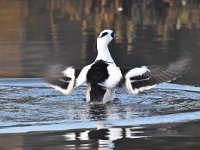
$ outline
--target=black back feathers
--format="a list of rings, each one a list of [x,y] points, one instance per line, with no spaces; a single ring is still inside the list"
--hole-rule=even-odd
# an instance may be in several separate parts
[[[108,67],[108,63],[107,65],[103,60],[99,60],[93,64],[87,74],[87,81],[93,84],[93,83],[97,84],[102,82],[106,80],[109,76],[107,68]]]
[[[109,76],[107,68],[108,67],[108,63],[107,65],[103,60],[99,60],[97,61],[92,65],[87,74],[87,82],[89,83],[91,87],[90,96],[90,101],[100,101],[102,100],[104,95],[106,91],[103,87],[98,84],[101,83],[107,79],[108,79]]]

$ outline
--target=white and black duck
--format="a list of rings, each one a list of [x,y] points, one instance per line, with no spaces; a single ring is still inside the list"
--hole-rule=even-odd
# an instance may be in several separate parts
[[[101,101],[105,103],[113,99],[114,94],[116,89],[120,88],[124,89],[127,93],[136,94],[145,90],[152,88],[154,85],[165,82],[169,82],[179,77],[183,74],[189,69],[191,62],[191,57],[182,57],[178,60],[172,63],[164,65],[143,66],[141,67],[133,68],[122,70],[117,66],[112,58],[108,48],[108,44],[113,40],[114,36],[114,32],[111,30],[103,30],[99,35],[97,39],[97,47],[98,53],[96,58],[94,62],[86,66],[82,69],[78,69],[71,67],[67,67],[62,70],[62,67],[56,66],[51,67],[49,70],[45,81],[49,83],[49,85],[67,95],[71,93],[73,90],[86,83],[87,87],[86,92],[86,102]]]

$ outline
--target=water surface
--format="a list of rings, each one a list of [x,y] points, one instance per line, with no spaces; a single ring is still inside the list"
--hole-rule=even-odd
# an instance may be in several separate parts
[[[114,59],[119,67],[129,67],[154,64],[159,64],[168,63],[175,60],[182,55],[183,51],[189,51],[192,55],[194,62],[190,71],[178,82],[183,84],[200,85],[199,66],[200,44],[199,46],[200,35],[199,8],[200,6],[198,1],[179,1],[159,0],[123,1],[117,0],[113,1],[99,0],[94,1],[88,0],[78,1],[80,0],[63,0],[59,1],[51,0],[44,0],[40,1],[30,0],[25,1],[15,0],[1,0],[0,5],[0,22],[1,26],[0,31],[0,76],[9,77],[40,77],[48,65],[53,64],[63,64],[67,66],[73,65],[80,68],[94,61],[96,54],[96,38],[103,29],[112,29],[116,32],[116,37],[110,45],[110,49]]]
[[[117,99],[106,104],[89,104],[85,103],[85,85],[76,90],[70,96],[65,96],[61,93],[56,91],[49,87],[39,79],[30,79],[26,78],[18,79],[0,79],[0,86],[0,120],[0,138],[5,142],[0,146],[5,149],[9,147],[5,143],[13,141],[10,148],[19,147],[23,149],[35,149],[39,148],[47,149],[51,148],[56,149],[85,149],[119,149],[123,147],[127,149],[138,148],[144,149],[148,148],[152,149],[156,148],[160,148],[159,144],[169,149],[179,148],[184,149],[196,148],[199,147],[200,133],[196,132],[200,126],[200,88],[196,87],[173,84],[166,84],[160,85],[153,89],[136,95],[129,95],[118,92],[116,95]],[[174,141],[179,141],[178,143]]]

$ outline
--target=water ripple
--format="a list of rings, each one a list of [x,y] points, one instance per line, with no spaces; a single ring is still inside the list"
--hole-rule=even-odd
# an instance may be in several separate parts
[[[84,86],[78,89],[68,96],[66,96],[48,87],[39,79],[1,79],[0,82],[0,133],[11,132],[21,132],[43,130],[60,130],[76,128],[91,127],[95,127],[96,122],[102,121],[113,126],[118,125],[139,125],[152,124],[198,120],[200,119],[200,88],[196,87],[172,84],[165,84],[157,86],[156,88],[136,95],[116,94],[117,99],[107,104],[86,104],[84,99],[85,93],[85,88]]]

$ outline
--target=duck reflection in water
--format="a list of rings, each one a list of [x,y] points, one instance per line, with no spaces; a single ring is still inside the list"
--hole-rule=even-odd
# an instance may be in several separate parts
[[[92,120],[105,120],[107,117],[107,106],[104,104],[90,104],[89,107],[89,113],[87,113],[91,116],[89,118]]]

